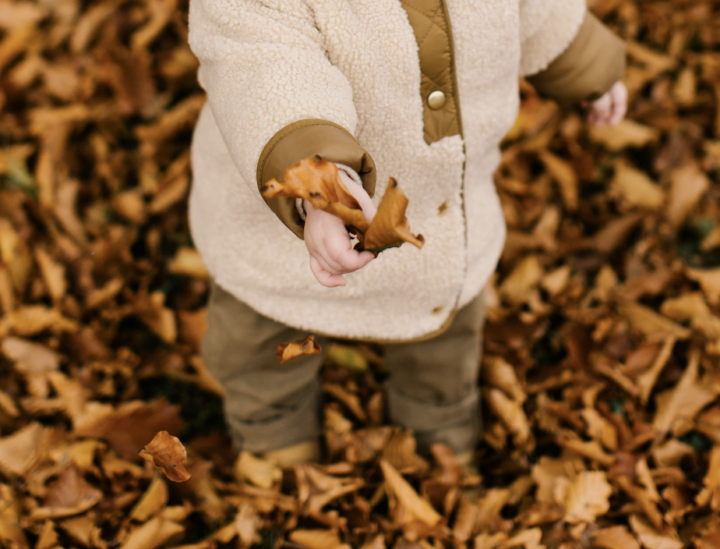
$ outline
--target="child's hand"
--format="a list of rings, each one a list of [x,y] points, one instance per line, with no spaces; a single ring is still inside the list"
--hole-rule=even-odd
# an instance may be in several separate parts
[[[310,267],[314,275],[320,284],[327,287],[335,287],[347,285],[344,274],[356,271],[368,264],[375,257],[373,253],[365,251],[360,253],[353,249],[350,236],[342,220],[335,216],[324,211],[315,209],[306,199],[303,203],[307,215],[305,223],[304,236],[306,246],[310,255]],[[365,216],[370,221],[374,216],[376,211],[366,191],[340,169],[339,175],[350,193],[354,196],[360,205]]]
[[[608,124],[615,127],[625,116],[627,109],[628,92],[622,81],[618,81],[607,93],[595,101],[583,104],[589,108],[588,116],[588,120],[597,127],[602,127]]]

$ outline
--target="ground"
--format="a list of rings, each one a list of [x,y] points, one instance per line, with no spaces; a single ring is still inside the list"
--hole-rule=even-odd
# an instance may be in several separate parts
[[[232,451],[223,423],[221,389],[205,372],[197,351],[204,326],[208,277],[189,236],[186,217],[190,133],[204,97],[195,80],[196,62],[187,45],[187,4],[182,0],[84,2],[80,0],[0,1],[0,456],[0,546],[148,549],[159,547],[395,547],[554,548],[663,549],[720,547],[720,31],[720,5],[710,0],[598,0],[589,3],[598,15],[629,42],[629,117],[618,128],[590,129],[580,109],[564,112],[523,85],[522,113],[506,141],[497,185],[510,231],[502,260],[485,293],[489,307],[483,373],[485,435],[476,457],[481,477],[458,467],[447,447],[437,446],[428,460],[416,456],[413,435],[385,425],[380,381],[385,376],[380,349],[337,342],[327,350],[324,462],[281,472],[271,463]],[[175,483],[137,453],[162,429],[178,436],[187,450],[188,481]]]

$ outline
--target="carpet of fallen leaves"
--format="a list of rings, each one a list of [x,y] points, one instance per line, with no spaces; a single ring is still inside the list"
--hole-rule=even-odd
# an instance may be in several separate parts
[[[0,546],[15,549],[93,548],[112,549],[267,547],[428,549],[432,547],[666,549],[720,547],[720,8],[713,0],[595,0],[591,7],[629,42],[630,117],[615,129],[589,129],[579,112],[563,113],[525,88],[521,114],[506,143],[497,182],[510,231],[502,261],[486,292],[489,308],[483,369],[485,435],[477,456],[481,476],[457,466],[449,449],[437,445],[429,458],[416,456],[413,435],[384,424],[381,382],[386,374],[378,348],[338,343],[326,350],[325,462],[284,471],[249,454],[234,455],[224,433],[220,411],[222,389],[207,375],[197,352],[204,326],[207,275],[188,235],[185,202],[190,178],[188,150],[193,123],[205,98],[195,82],[196,62],[188,48],[185,0],[0,0]],[[187,449],[188,482],[170,483],[151,462],[182,472],[183,449],[156,448],[149,443],[160,430],[180,436]]]

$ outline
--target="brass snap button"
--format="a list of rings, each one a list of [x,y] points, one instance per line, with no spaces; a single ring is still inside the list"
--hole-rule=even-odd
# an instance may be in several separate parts
[[[442,91],[438,90],[429,94],[427,101],[429,107],[434,110],[438,110],[444,106],[446,102],[446,96]]]

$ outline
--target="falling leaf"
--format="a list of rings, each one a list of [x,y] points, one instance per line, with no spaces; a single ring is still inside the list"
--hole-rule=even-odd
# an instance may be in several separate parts
[[[281,343],[277,348],[277,355],[279,364],[281,365],[293,359],[305,356],[320,354],[322,351],[321,347],[315,342],[314,336],[310,335],[303,339],[288,343]]]
[[[183,482],[189,479],[190,475],[185,469],[183,463],[187,456],[186,450],[178,438],[170,435],[167,431],[160,431],[153,438],[149,444],[145,445],[139,453],[142,458],[160,468],[168,479],[177,482]]]

